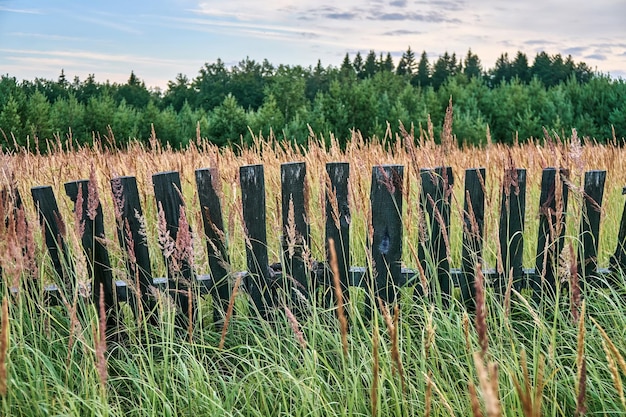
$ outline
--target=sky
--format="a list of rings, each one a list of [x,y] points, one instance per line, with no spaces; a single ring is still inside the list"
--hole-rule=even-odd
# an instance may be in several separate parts
[[[266,59],[273,64],[315,66],[319,58],[324,66],[339,66],[347,52],[352,59],[358,51],[365,57],[370,50],[392,54],[395,64],[410,45],[418,58],[425,50],[431,63],[446,52],[463,58],[469,49],[480,57],[483,68],[492,68],[500,55],[507,52],[512,60],[518,51],[525,52],[531,63],[537,53],[571,55],[575,62],[586,62],[593,70],[626,80],[626,0],[529,0],[521,1],[479,0],[168,0],[137,1],[103,0],[74,1],[64,0],[0,0],[0,74],[28,80],[39,78],[56,80],[63,69],[68,81],[77,76],[82,80],[93,73],[97,82],[126,82],[132,70],[150,88],[167,89],[167,84],[180,73],[193,80],[205,63],[213,63],[219,58],[230,67],[247,57],[260,62]]]

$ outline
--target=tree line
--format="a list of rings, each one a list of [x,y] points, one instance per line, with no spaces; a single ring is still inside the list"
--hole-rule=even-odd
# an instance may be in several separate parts
[[[76,77],[70,82],[62,71],[57,80],[40,79],[19,81],[7,74],[0,77],[0,145],[5,149],[36,146],[36,142],[57,138],[64,140],[70,136],[78,144],[89,144],[97,137],[115,135],[115,145],[122,146],[130,140],[146,141],[154,132],[161,142],[182,148],[198,134],[221,146],[249,142],[257,135],[278,137],[305,144],[311,133],[328,137],[331,132],[342,144],[349,139],[353,130],[360,131],[365,138],[399,132],[400,124],[407,128],[425,126],[429,117],[436,126],[442,123],[450,98],[454,105],[453,129],[459,143],[478,144],[485,142],[489,128],[492,140],[505,143],[543,136],[543,129],[567,134],[574,127],[580,135],[603,141],[626,136],[626,86],[623,80],[593,71],[584,63],[556,54],[538,53],[531,64],[527,56],[519,51],[513,59],[503,53],[491,69],[484,69],[479,58],[470,49],[462,59],[447,52],[432,62],[424,51],[419,59],[409,47],[396,64],[390,53],[347,54],[339,67],[323,66],[319,60],[315,66],[274,65],[266,60],[259,62],[246,58],[230,68],[221,60],[204,64],[195,79],[179,73],[165,91],[150,89],[133,71],[126,83],[97,82],[93,73],[83,80]]]

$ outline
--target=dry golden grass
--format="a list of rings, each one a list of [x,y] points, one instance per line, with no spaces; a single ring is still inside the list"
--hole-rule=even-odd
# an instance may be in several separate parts
[[[122,276],[125,266],[114,236],[115,208],[109,180],[122,175],[136,176],[148,228],[148,242],[157,274],[164,273],[165,268],[159,252],[158,213],[154,200],[151,178],[157,172],[175,170],[181,173],[182,190],[187,206],[180,219],[190,225],[196,236],[179,235],[177,247],[194,248],[194,263],[201,273],[208,269],[204,244],[190,244],[203,233],[193,170],[214,166],[219,172],[225,225],[233,271],[245,270],[245,248],[241,215],[241,192],[238,179],[239,167],[245,164],[265,164],[268,235],[270,262],[280,260],[282,226],[280,186],[280,164],[302,160],[307,164],[313,258],[324,258],[324,192],[327,182],[325,166],[327,162],[346,161],[351,163],[350,187],[351,196],[353,265],[365,265],[370,205],[369,196],[372,166],[382,164],[403,164],[406,168],[404,194],[405,247],[404,261],[408,266],[419,268],[415,247],[419,239],[419,169],[450,164],[456,177],[453,189],[450,246],[453,266],[458,266],[461,248],[461,213],[463,201],[463,170],[483,166],[486,170],[486,229],[484,266],[493,268],[497,254],[497,229],[503,171],[512,165],[528,169],[525,266],[533,266],[538,222],[539,183],[542,167],[553,166],[569,169],[573,186],[566,243],[567,268],[573,276],[576,270],[575,248],[581,204],[576,191],[586,170],[603,169],[608,171],[603,209],[599,264],[605,267],[609,254],[613,252],[623,205],[621,189],[626,183],[626,171],[622,165],[625,150],[613,145],[580,144],[575,136],[565,141],[520,144],[510,147],[494,144],[479,148],[460,148],[448,137],[438,146],[427,133],[417,138],[408,133],[396,140],[367,142],[357,133],[344,151],[333,140],[327,147],[312,139],[305,150],[270,140],[258,140],[253,147],[245,149],[220,149],[201,139],[179,152],[160,147],[155,139],[149,146],[134,144],[124,151],[108,151],[102,148],[52,149],[46,156],[27,153],[0,154],[3,181],[8,184],[14,173],[30,224],[36,224],[29,188],[40,185],[52,184],[71,236],[80,234],[72,204],[62,191],[65,182],[87,177],[97,185],[104,209],[105,224],[114,267]],[[463,313],[461,343],[470,362],[477,340],[480,351],[473,356],[472,380],[468,384],[470,406],[473,415],[500,416],[516,393],[525,416],[537,416],[549,405],[554,376],[554,346],[540,346],[537,351],[523,349],[513,365],[502,360],[502,349],[499,345],[504,327],[499,329],[485,298],[482,274],[477,270],[476,341],[472,341],[470,314]],[[399,333],[409,332],[399,325],[399,308],[392,311],[379,300],[379,305],[388,335],[389,349],[380,341],[388,338],[379,329],[379,315],[374,315],[371,336],[371,356],[360,355],[359,343],[348,344],[348,323],[339,281],[334,281],[344,365],[365,357],[371,360],[370,408],[373,416],[385,410],[384,397],[392,377],[397,373],[402,392],[408,399],[416,374],[423,383],[425,414],[461,415],[454,393],[445,379],[427,367],[417,366]],[[622,380],[626,374],[624,355],[599,324],[587,314],[581,298],[573,297],[572,308],[573,323],[578,322],[578,342],[575,359],[576,387],[572,391],[578,416],[585,414],[588,398],[587,365],[593,373],[596,360],[587,360],[585,323],[588,318],[598,331],[610,377],[621,404],[625,404]],[[424,364],[436,364],[447,333],[461,329],[444,326],[435,316],[433,306],[425,315],[423,352]],[[105,323],[94,329],[95,357],[102,393],[110,393],[114,384],[107,382]],[[514,302],[531,316],[535,330],[543,334],[551,331],[542,314],[508,283],[505,319],[509,318],[508,305]],[[286,305],[284,310],[294,335],[305,355],[317,356],[314,337],[304,338],[309,334]],[[242,275],[235,273],[236,280],[221,330],[219,350],[224,350],[227,335],[235,339],[236,327],[229,330]],[[8,345],[8,306],[2,305],[2,331],[0,335],[0,397],[3,392],[4,362],[14,369],[5,353]],[[69,348],[81,335],[75,309],[70,311]],[[339,277],[336,257],[330,262],[335,278]],[[75,237],[69,243],[77,248],[80,240]],[[0,252],[8,246],[0,238]],[[510,369],[520,370],[508,378]],[[36,234],[41,253],[41,235]],[[189,345],[194,344],[190,330]],[[19,235],[16,227],[9,232]]]
[[[517,167],[527,169],[527,199],[524,259],[525,266],[533,266],[536,249],[539,190],[542,169],[550,166],[570,169],[570,181],[579,188],[586,170],[607,170],[607,178],[604,199],[599,254],[599,264],[604,267],[615,248],[623,204],[622,186],[626,185],[626,150],[616,145],[585,143],[581,146],[575,134],[566,140],[557,139],[543,143],[535,141],[511,146],[491,143],[482,148],[457,146],[449,140],[438,146],[427,131],[419,135],[406,132],[392,141],[388,139],[366,141],[356,132],[344,151],[332,137],[326,146],[320,144],[319,138],[311,138],[306,149],[270,140],[257,139],[253,146],[243,149],[220,149],[205,140],[197,140],[182,152],[161,147],[155,138],[148,144],[133,143],[126,150],[110,151],[98,145],[92,148],[65,148],[53,143],[46,155],[28,153],[0,154],[3,181],[14,173],[29,216],[34,220],[34,210],[30,197],[30,187],[51,184],[66,222],[72,220],[71,210],[73,205],[63,192],[64,182],[90,177],[92,166],[104,209],[106,232],[113,243],[118,240],[113,236],[115,222],[110,180],[117,176],[136,176],[142,205],[148,221],[148,242],[152,252],[157,250],[156,213],[151,178],[154,173],[172,170],[179,171],[186,203],[189,222],[197,235],[202,235],[194,172],[198,168],[217,167],[221,181],[225,227],[230,247],[233,270],[246,270],[241,220],[241,198],[238,177],[239,167],[246,164],[263,164],[265,168],[269,256],[271,262],[279,260],[281,227],[280,201],[280,163],[302,161],[307,163],[313,256],[320,260],[324,255],[324,214],[326,174],[325,163],[343,161],[350,162],[353,264],[364,266],[372,166],[382,164],[403,164],[405,169],[405,242],[417,242],[419,230],[419,168],[451,165],[455,177],[452,200],[450,241],[452,266],[460,266],[464,169],[486,167],[485,267],[495,266],[500,190],[504,169],[512,163]],[[569,198],[567,235],[572,242],[579,228],[580,200],[575,189]],[[201,271],[207,268],[203,245],[194,245],[196,264]],[[411,244],[405,244],[404,262],[410,266],[417,267]],[[161,258],[155,254],[152,258],[158,273],[164,269]],[[122,257],[115,257],[113,266],[123,271]]]

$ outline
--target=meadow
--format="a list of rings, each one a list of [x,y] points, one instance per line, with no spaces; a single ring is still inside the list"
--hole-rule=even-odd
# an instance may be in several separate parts
[[[403,289],[400,307],[380,305],[380,312],[369,318],[362,313],[363,290],[351,288],[351,302],[345,305],[347,330],[336,315],[338,307],[309,302],[310,317],[297,319],[285,305],[268,320],[259,319],[243,291],[236,291],[224,323],[212,323],[210,299],[199,304],[200,318],[189,334],[177,331],[170,303],[160,297],[158,305],[160,321],[156,326],[127,319],[121,338],[107,339],[95,307],[76,296],[60,306],[49,307],[26,291],[9,294],[9,286],[23,288],[32,273],[18,268],[8,245],[10,228],[3,222],[1,246],[4,286],[0,348],[0,407],[2,415],[120,415],[329,416],[333,415],[526,416],[617,415],[625,412],[626,351],[621,342],[626,338],[626,278],[621,273],[609,288],[585,287],[582,301],[561,290],[555,300],[538,301],[515,291],[505,306],[488,285],[477,285],[477,307],[474,313],[456,302],[447,307],[431,301],[412,298],[409,289]],[[270,262],[281,261],[280,163],[306,161],[312,257],[323,260],[325,163],[340,161],[350,162],[351,247],[352,265],[367,265],[367,224],[372,166],[382,164],[405,165],[403,262],[408,268],[416,266],[415,245],[419,240],[419,168],[451,165],[455,177],[449,243],[452,266],[460,266],[463,199],[463,173],[466,168],[486,167],[486,197],[484,267],[495,267],[501,188],[505,167],[528,169],[524,265],[535,265],[541,172],[546,166],[569,169],[570,198],[565,248],[575,248],[583,198],[580,190],[585,170],[607,170],[600,235],[598,264],[604,268],[615,250],[624,201],[621,188],[626,185],[626,151],[615,142],[603,145],[571,134],[546,133],[546,138],[507,146],[488,141],[481,147],[459,146],[446,128],[436,142],[431,128],[367,141],[356,132],[343,149],[333,137],[310,137],[306,147],[257,137],[249,147],[219,148],[199,137],[183,150],[170,150],[154,138],[148,144],[130,143],[124,150],[110,150],[100,142],[91,147],[49,142],[45,153],[19,151],[2,153],[2,181],[8,185],[14,177],[25,204],[25,217],[32,226],[38,222],[29,194],[31,186],[52,185],[70,236],[75,233],[71,203],[63,193],[63,183],[95,175],[107,227],[107,244],[116,278],[124,280],[125,262],[117,243],[110,180],[118,175],[136,176],[147,225],[146,237],[156,277],[167,272],[159,248],[151,174],[172,170],[179,171],[194,238],[194,269],[201,273],[209,272],[193,171],[202,167],[218,168],[233,285],[246,264],[238,174],[240,165],[264,164]],[[39,230],[34,230],[32,250],[40,284],[54,281]],[[574,251],[564,250],[558,267],[572,271]],[[68,238],[72,253],[80,258],[79,237]],[[75,276],[76,281],[89,281],[89,276]],[[81,320],[75,312],[87,311]]]

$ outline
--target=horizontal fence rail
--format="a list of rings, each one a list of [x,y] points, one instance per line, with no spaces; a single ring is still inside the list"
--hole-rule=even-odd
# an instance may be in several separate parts
[[[263,165],[242,166],[239,171],[247,271],[235,273],[231,271],[220,200],[221,190],[216,168],[196,169],[195,177],[210,273],[198,274],[193,267],[192,232],[178,172],[161,172],[152,176],[160,251],[167,267],[167,277],[153,277],[146,239],[146,226],[136,179],[128,176],[113,178],[111,183],[117,239],[125,257],[126,279],[114,280],[106,244],[103,212],[95,179],[66,182],[64,191],[73,203],[78,230],[87,263],[93,302],[104,305],[108,326],[117,326],[119,301],[129,303],[135,316],[157,323],[155,290],[169,294],[176,305],[181,326],[196,318],[196,294],[213,296],[214,321],[222,319],[232,293],[231,282],[236,273],[243,276],[243,286],[262,317],[268,317],[272,308],[287,302],[300,315],[306,314],[305,302],[317,288],[323,288],[325,303],[333,303],[335,281],[346,301],[349,286],[363,287],[385,302],[397,301],[399,287],[413,285],[415,297],[440,297],[444,306],[453,301],[453,289],[458,287],[461,301],[473,308],[475,275],[482,264],[485,215],[485,168],[474,168],[465,170],[463,200],[461,266],[451,268],[449,236],[452,188],[455,180],[451,167],[421,168],[419,201],[403,201],[404,169],[402,165],[373,166],[370,196],[371,216],[367,241],[369,267],[350,266],[350,226],[352,214],[348,196],[350,165],[344,162],[328,163],[326,167],[325,206],[325,227],[326,259],[315,261],[310,260],[309,206],[305,162],[281,164],[282,260],[280,264],[269,264],[266,222],[265,178]],[[480,271],[501,295],[511,287],[519,291],[528,287],[537,297],[550,297],[559,287],[555,272],[564,244],[570,184],[567,169],[547,168],[542,171],[537,248],[534,267],[524,268],[523,261],[526,197],[526,169],[505,169],[502,184],[498,228],[498,255],[495,269]],[[606,175],[606,171],[588,171],[584,176],[582,213],[579,222],[579,242],[576,257],[581,286],[610,282],[611,275],[626,268],[626,202],[622,215],[616,248],[608,268],[599,269],[597,263],[600,218]],[[52,187],[41,186],[30,189],[55,277],[54,283],[44,287],[47,304],[58,304],[80,284],[75,281],[77,266],[68,249],[65,226]],[[416,269],[402,268],[403,236],[403,205],[417,205],[424,225],[420,226]],[[2,191],[2,207],[13,207],[13,213],[23,208],[17,187],[13,184]],[[330,267],[331,248],[337,261]],[[366,308],[372,309],[372,301],[366,296]]]

